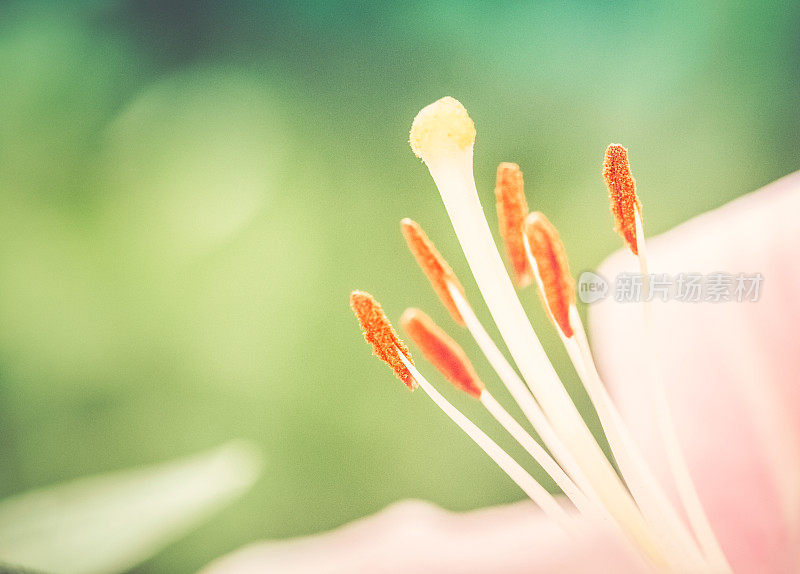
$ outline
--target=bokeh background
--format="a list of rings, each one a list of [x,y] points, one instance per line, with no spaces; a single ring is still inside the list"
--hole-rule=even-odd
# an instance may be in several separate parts
[[[369,352],[347,305],[352,288],[370,290],[395,320],[406,306],[421,306],[472,350],[467,337],[451,322],[406,250],[397,223],[406,215],[419,221],[452,264],[476,304],[480,300],[428,172],[407,147],[407,129],[419,108],[446,94],[464,102],[477,124],[476,179],[491,216],[496,164],[517,161],[525,172],[529,203],[559,226],[575,272],[593,268],[617,247],[600,170],[604,148],[611,141],[628,145],[651,233],[662,231],[800,167],[800,5],[789,3],[496,2],[479,7],[437,2],[396,3],[97,0],[86,2],[0,2],[0,497],[88,474],[158,462],[200,451],[237,437],[255,441],[264,456],[264,474],[245,497],[135,571],[188,573],[247,542],[308,534],[337,526],[405,497],[424,498],[456,511],[519,499],[522,494],[422,396],[410,395]],[[583,409],[586,405],[532,292],[524,297],[543,340]],[[449,391],[448,396],[495,435],[501,434],[470,401]],[[496,386],[485,363],[475,360],[490,385]]]

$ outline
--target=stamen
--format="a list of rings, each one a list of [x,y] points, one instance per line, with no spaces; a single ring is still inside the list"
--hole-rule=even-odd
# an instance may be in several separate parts
[[[594,492],[574,458],[560,440],[528,389],[482,327],[466,299],[463,288],[448,265],[416,222],[406,218],[400,223],[410,248],[445,305],[458,322],[465,324],[531,424],[560,463],[587,494],[576,490],[573,482],[551,458],[552,464],[546,461],[547,454],[543,462],[536,457],[535,448],[517,438],[578,507],[584,509],[597,499]],[[496,413],[495,416],[512,435],[520,434],[509,422],[501,420]],[[488,393],[484,390],[480,397],[482,401]],[[490,408],[492,399],[488,399],[486,407]],[[594,499],[591,503],[587,502],[589,496]],[[424,345],[417,343],[424,352]],[[432,363],[437,363],[429,357]]]
[[[450,293],[448,284],[454,285],[463,294],[463,288],[450,267],[418,224],[413,220],[406,218],[401,221],[401,228],[409,248],[413,254],[440,299],[451,315],[462,326],[464,322]]]
[[[553,321],[567,338],[571,338],[574,333],[570,320],[570,307],[575,301],[575,284],[570,274],[566,252],[556,229],[542,213],[535,212],[528,215],[525,221],[525,232],[531,256],[534,261],[543,301]]]
[[[617,144],[610,144],[606,150],[604,163],[603,174],[609,193],[611,204],[611,210],[615,220],[615,229],[623,237],[633,254],[638,255],[638,246],[636,234],[635,217],[636,212],[641,212],[641,204],[636,193],[635,181],[631,174],[627,153],[627,149]]]
[[[578,509],[601,522],[605,517],[597,504],[590,500],[575,484],[558,464],[500,404],[485,388],[462,348],[453,340],[422,311],[412,308],[405,311],[401,319],[403,328],[429,361],[441,372],[443,376],[457,387],[479,400],[489,412],[533,458],[557,484]]]
[[[526,286],[532,281],[532,273],[523,241],[524,223],[529,211],[525,196],[522,172],[515,163],[502,163],[498,166],[495,192],[496,198],[496,203],[500,232],[505,242],[507,254],[516,277],[517,284],[520,288]]]
[[[465,150],[473,145],[476,133],[474,125],[465,108],[460,102],[451,97],[444,97],[422,109],[414,119],[410,132],[410,145],[416,156],[427,162],[434,161],[438,158],[454,152]]]
[[[380,305],[371,294],[361,291],[352,291],[350,298],[350,305],[360,324],[366,341],[372,345],[373,353],[389,365],[395,373],[412,391],[416,388],[417,384],[402,358],[406,358],[413,366],[413,360],[408,349],[399,337],[387,318]]]
[[[657,356],[652,345],[652,323],[649,299],[650,282],[647,266],[646,244],[641,216],[641,206],[638,199],[625,148],[612,144],[607,148],[604,163],[604,176],[609,192],[616,228],[639,261],[642,280],[642,297],[645,320],[645,343],[650,376],[645,378],[650,385],[650,394],[655,410],[660,434],[666,450],[671,472],[694,533],[713,572],[730,572],[729,567],[717,543],[698,498],[679,445],[666,398],[664,386],[655,367]],[[668,503],[631,439],[625,435],[624,425],[608,399],[595,367],[577,310],[571,311],[579,328],[577,341],[564,341],[601,419],[611,419],[611,429],[603,423],[612,448],[617,454],[620,466],[643,509],[669,539],[669,543],[683,545],[684,560],[696,560],[696,549]],[[621,451],[618,447],[620,442],[626,443]]]
[[[412,340],[420,349],[425,357],[439,370],[446,379],[462,390],[476,398],[480,398],[485,388],[462,348],[439,327],[435,323],[430,317],[420,310],[411,308],[405,311],[401,319],[401,325]]]

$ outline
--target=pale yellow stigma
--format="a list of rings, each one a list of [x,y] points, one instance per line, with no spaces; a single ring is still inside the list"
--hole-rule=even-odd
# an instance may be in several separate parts
[[[444,97],[422,109],[413,121],[410,133],[410,145],[416,156],[427,162],[446,156],[454,152],[463,152],[474,144],[476,132],[473,122],[463,105],[457,100],[451,97]]]

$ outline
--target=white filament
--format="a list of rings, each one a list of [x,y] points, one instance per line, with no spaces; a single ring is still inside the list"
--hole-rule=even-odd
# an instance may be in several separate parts
[[[597,505],[589,501],[585,494],[581,491],[556,462],[535,440],[497,401],[488,391],[484,390],[481,395],[479,400],[489,412],[550,476],[579,510],[589,516],[601,516]]]
[[[570,309],[570,322],[576,334],[570,340],[560,332],[565,347],[581,379],[600,420],[609,444],[625,481],[646,518],[653,524],[668,550],[672,562],[677,562],[680,570],[700,571],[705,564],[694,541],[647,464],[629,430],[618,411],[598,373],[577,308],[573,304]]]
[[[664,445],[669,465],[677,490],[693,531],[706,557],[709,561],[713,572],[730,573],[731,569],[715,535],[701,502],[683,453],[672,417],[667,397],[657,361],[658,357],[654,347],[654,331],[652,309],[649,300],[649,278],[647,262],[646,243],[641,218],[638,209],[634,211],[638,257],[643,288],[642,296],[645,325],[645,339],[646,351],[651,372],[649,378],[659,432]]]
[[[567,473],[589,498],[597,500],[597,496],[588,480],[572,454],[560,439],[528,388],[483,327],[466,299],[454,285],[448,284],[449,291],[458,310],[473,338],[530,423],[552,454]]]
[[[550,518],[559,524],[568,532],[575,532],[575,523],[551,494],[545,489],[509,455],[487,435],[440,394],[419,372],[405,356],[401,350],[397,348],[397,354],[422,389],[444,413],[464,431]]]

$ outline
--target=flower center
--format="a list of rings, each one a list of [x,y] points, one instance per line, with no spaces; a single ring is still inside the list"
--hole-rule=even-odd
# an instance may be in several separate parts
[[[433,366],[457,387],[480,401],[483,406],[553,479],[584,519],[610,527],[659,572],[731,572],[705,516],[681,453],[657,369],[642,376],[652,385],[655,411],[673,475],[688,520],[686,525],[651,472],[605,387],[596,368],[576,304],[566,253],[555,228],[541,213],[528,213],[521,172],[516,164],[499,165],[496,193],[500,229],[520,289],[535,279],[546,311],[551,318],[596,410],[619,469],[619,474],[605,455],[570,398],[534,332],[497,249],[477,193],[472,171],[475,128],[464,107],[454,98],[444,98],[424,108],[413,121],[409,142],[415,154],[425,162],[436,184],[473,275],[520,375],[481,325],[453,271],[416,222],[407,219],[402,222],[403,233],[414,256],[452,317],[466,328],[541,439],[541,445],[500,404],[484,386],[461,347],[419,309],[408,310],[401,321],[405,331]],[[577,520],[520,465],[453,406],[421,374],[375,300],[361,292],[353,292],[351,304],[375,353],[389,364],[410,389],[417,385],[508,474],[511,479],[552,518],[572,534],[581,535]],[[613,144],[607,151],[603,170],[617,227],[632,252],[638,256],[646,279],[646,251],[640,204],[624,148]]]

